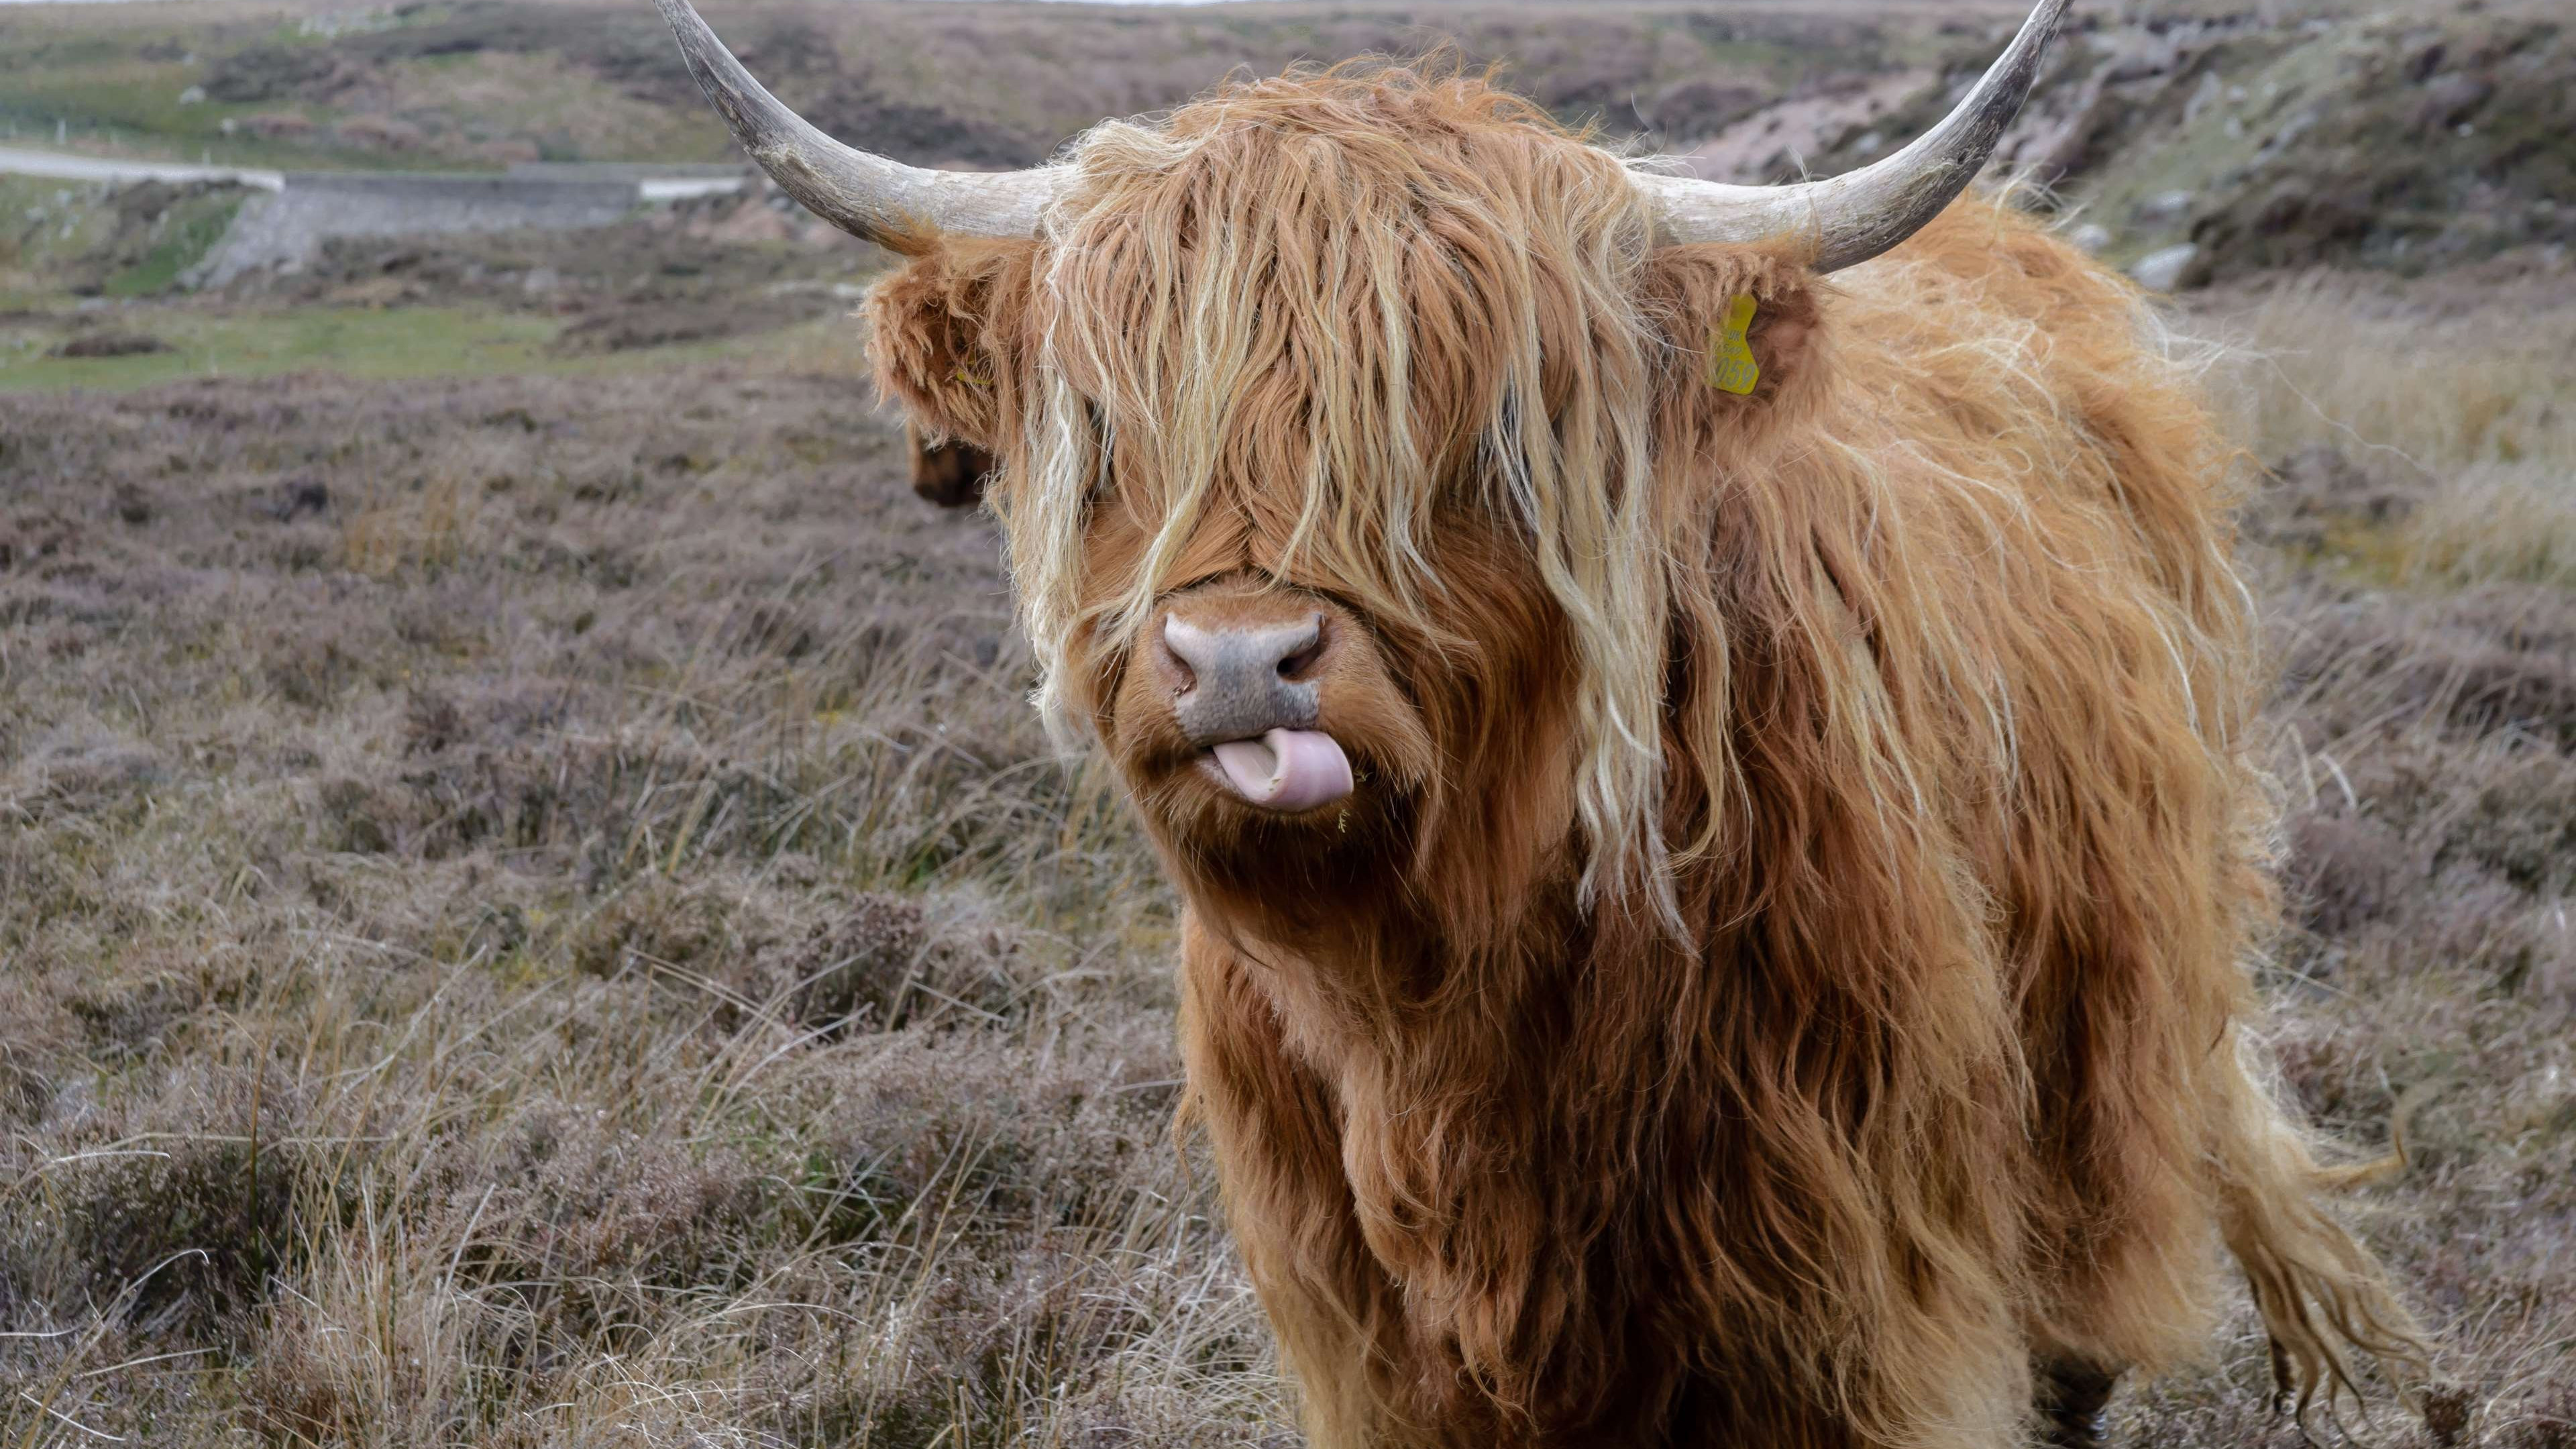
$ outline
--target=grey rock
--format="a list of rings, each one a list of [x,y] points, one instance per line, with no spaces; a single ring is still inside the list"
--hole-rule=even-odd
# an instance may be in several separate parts
[[[2495,92],[2494,84],[2484,78],[2461,72],[2451,72],[2434,78],[2426,84],[2417,115],[2419,125],[2425,129],[2453,129],[2465,123]]]
[[[2196,192],[2184,189],[2176,189],[2159,193],[2141,202],[2135,209],[2134,216],[2138,223],[2144,226],[2162,226],[2179,220],[2189,214],[2196,199]]]
[[[2141,285],[2153,291],[2170,292],[2180,283],[2199,254],[2199,248],[2193,243],[2181,243],[2151,252],[2131,266],[2129,275]]]
[[[2193,123],[2211,108],[2221,103],[2223,96],[2223,87],[2216,72],[2204,72],[2201,82],[2184,106],[2184,121],[2186,125]]]
[[[2179,65],[2184,50],[2176,37],[2142,30],[2113,33],[2100,47],[2109,53],[2105,74],[2109,81],[2120,82],[2167,74]]]

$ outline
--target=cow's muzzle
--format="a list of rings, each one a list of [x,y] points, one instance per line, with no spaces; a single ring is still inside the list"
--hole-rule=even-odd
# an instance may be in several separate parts
[[[1204,627],[1175,612],[1166,616],[1155,643],[1160,671],[1170,686],[1173,717],[1190,743],[1206,751],[1210,774],[1248,804],[1283,813],[1305,811],[1349,796],[1355,782],[1347,755],[1330,734],[1318,728],[1322,705],[1319,679],[1334,641],[1320,612],[1280,623]]]

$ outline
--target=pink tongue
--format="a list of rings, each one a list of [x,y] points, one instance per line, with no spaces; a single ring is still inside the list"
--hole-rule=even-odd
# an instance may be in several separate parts
[[[1351,793],[1354,783],[1350,763],[1338,743],[1328,734],[1318,731],[1273,729],[1258,740],[1238,740],[1217,744],[1212,752],[1227,779],[1248,802],[1281,812],[1298,812],[1337,800]]]

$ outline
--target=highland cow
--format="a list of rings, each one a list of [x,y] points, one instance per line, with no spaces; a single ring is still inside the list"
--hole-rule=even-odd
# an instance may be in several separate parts
[[[816,212],[911,259],[869,301],[877,379],[927,434],[981,448],[1049,720],[1110,754],[1181,895],[1186,1112],[1211,1138],[1230,1221],[1321,1445],[1976,1446],[2095,1443],[2114,1378],[2170,1364],[2206,1335],[2221,1244],[2249,1274],[2284,1390],[2304,1400],[2419,1361],[2418,1337],[2371,1259],[2319,1203],[2334,1179],[2264,1084],[2248,965],[2274,921],[2274,806],[2255,760],[2256,645],[2229,545],[2226,445],[2138,291],[1995,199],[1960,199],[2028,88],[2063,1],[2048,0],[1957,113],[1894,157],[1846,177],[1782,188],[1719,187],[1624,161],[1480,77],[1379,63],[1230,85],[1151,124],[1105,122],[1038,172],[952,175],[894,163],[825,138],[767,95],[680,0],[660,0],[702,85],[753,156]]]

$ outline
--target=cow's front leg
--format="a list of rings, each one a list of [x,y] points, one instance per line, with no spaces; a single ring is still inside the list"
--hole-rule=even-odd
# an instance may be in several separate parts
[[[1180,1021],[1192,1110],[1211,1141],[1233,1234],[1299,1390],[1304,1427],[1311,1449],[1406,1449],[1427,1441],[1391,1422],[1384,1407],[1395,1387],[1384,1377],[1401,1354],[1400,1315],[1394,1285],[1384,1278],[1363,1241],[1342,1169],[1335,1109],[1325,1085],[1286,1050],[1275,1010],[1251,988],[1230,949],[1185,923]]]

